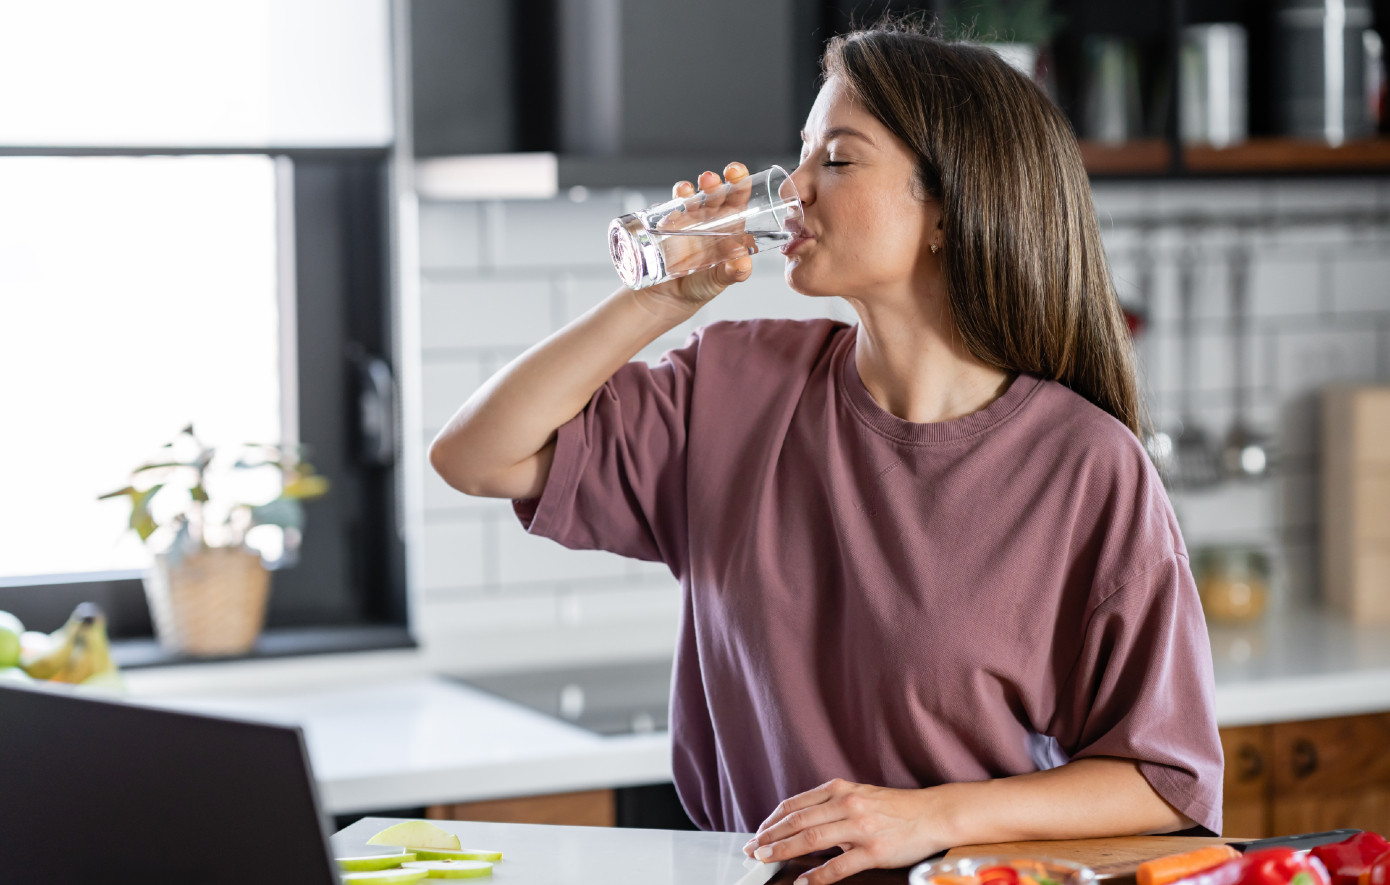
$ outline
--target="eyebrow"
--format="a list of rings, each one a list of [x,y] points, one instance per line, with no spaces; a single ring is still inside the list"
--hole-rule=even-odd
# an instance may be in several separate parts
[[[826,140],[841,136],[858,138],[872,146],[875,144],[873,140],[860,131],[850,127],[837,127],[826,131],[824,134]],[[803,129],[800,134],[803,142],[807,139]]]

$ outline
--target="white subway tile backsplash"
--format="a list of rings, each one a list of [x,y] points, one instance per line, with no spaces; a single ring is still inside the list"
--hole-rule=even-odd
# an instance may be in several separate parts
[[[439,430],[467,399],[486,379],[480,362],[476,359],[459,359],[442,362],[423,364],[421,372],[423,389],[422,414],[425,430],[430,433]]]
[[[481,260],[482,233],[480,206],[475,203],[447,203],[421,202],[420,207],[420,225],[419,234],[421,267],[427,270],[445,268],[454,269],[476,268]]]
[[[570,550],[548,539],[527,533],[514,518],[500,524],[498,532],[499,579],[502,585],[527,584],[545,582],[561,584],[569,581],[611,577],[614,581],[622,581],[626,576],[625,559],[607,552]]]
[[[633,588],[575,591],[566,591],[559,594],[558,615],[563,626],[573,627],[630,622],[645,622],[678,616],[681,602],[680,585],[667,573],[664,581]]]
[[[1340,312],[1390,312],[1390,254],[1366,254],[1358,253],[1343,258],[1332,266],[1332,292],[1334,309]]]
[[[1375,210],[1382,205],[1382,193],[1376,179],[1349,178],[1345,179],[1324,179],[1311,181],[1283,180],[1270,186],[1271,208],[1277,213],[1323,212],[1332,213],[1345,212],[1349,210]]]
[[[546,267],[591,266],[611,269],[606,230],[610,221],[625,211],[619,199],[610,192],[591,196],[583,202],[577,203],[567,199],[508,202],[506,206],[505,221],[497,257],[498,267]]]
[[[425,526],[423,531],[424,559],[424,588],[427,592],[465,588],[480,588],[484,583],[484,522],[478,518]]]
[[[1261,318],[1315,315],[1319,309],[1319,264],[1313,257],[1296,257],[1286,258],[1268,251],[1263,251],[1256,254],[1250,268],[1249,289],[1251,315]]]
[[[1190,549],[1205,545],[1235,543],[1274,543],[1278,529],[1276,491],[1270,482],[1224,484],[1210,489],[1173,491],[1170,496],[1179,520],[1185,541]]]
[[[552,287],[549,280],[515,280],[481,279],[468,282],[427,282],[422,285],[422,344],[426,351],[438,348],[492,348],[502,346],[527,347],[548,335],[552,329],[551,312]]]
[[[1313,327],[1305,329],[1287,329],[1278,336],[1278,390],[1286,396],[1313,391],[1333,382],[1375,381],[1377,366],[1377,330],[1364,328],[1330,329]]]

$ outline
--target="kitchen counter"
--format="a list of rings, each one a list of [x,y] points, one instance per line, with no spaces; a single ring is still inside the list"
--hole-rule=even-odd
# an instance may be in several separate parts
[[[435,824],[456,834],[464,846],[503,851],[492,879],[469,881],[505,881],[514,885],[629,885],[734,885],[743,881],[762,883],[772,871],[741,853],[749,834],[439,821]],[[352,856],[389,852],[366,844],[367,838],[399,820],[366,817],[331,837],[334,855]]]
[[[1390,625],[1354,625],[1339,616],[1320,611],[1305,611],[1272,616],[1252,626],[1210,626],[1216,681],[1216,708],[1218,724],[1224,727],[1292,721],[1390,711]]]
[[[126,679],[135,701],[219,714],[302,725],[326,812],[337,814],[524,795],[668,782],[671,778],[669,737],[665,732],[603,736],[429,672],[423,653],[405,650],[298,659],[160,668],[127,673]],[[1355,627],[1335,617],[1318,613],[1301,617],[1272,618],[1258,627],[1212,628],[1217,681],[1216,712],[1221,727],[1390,711],[1390,627]]]

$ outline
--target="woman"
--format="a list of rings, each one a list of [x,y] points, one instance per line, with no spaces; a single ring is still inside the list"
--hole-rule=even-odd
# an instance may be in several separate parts
[[[752,270],[747,258],[639,292],[622,290],[513,362],[470,398],[434,443],[430,460],[447,481],[468,494],[510,497],[527,528],[574,548],[599,548],[670,565],[685,590],[671,709],[674,777],[686,810],[701,828],[758,831],[746,851],[766,861],[843,848],[797,884],[827,885],[863,868],[905,866],[952,845],[1177,831],[1195,825],[1219,833],[1222,761],[1214,720],[1210,651],[1184,547],[1166,495],[1137,438],[1140,408],[1127,336],[1105,263],[1085,173],[1069,126],[1038,89],[988,50],[883,28],[832,40],[794,181],[804,202],[804,231],[784,248],[789,286],[808,297],[843,296],[859,314],[857,328],[829,321],[714,323],[653,368],[627,360]],[[712,189],[721,179],[707,171],[697,186]]]

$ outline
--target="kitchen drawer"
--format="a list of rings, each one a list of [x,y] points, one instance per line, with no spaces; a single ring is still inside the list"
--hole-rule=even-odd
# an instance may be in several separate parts
[[[1390,713],[1356,716],[1272,725],[1274,783],[1271,822],[1274,835],[1352,827],[1390,833]]]
[[[1262,838],[1270,835],[1269,800],[1272,789],[1272,730],[1269,725],[1221,729],[1220,735],[1225,763],[1223,783],[1223,836]]]

